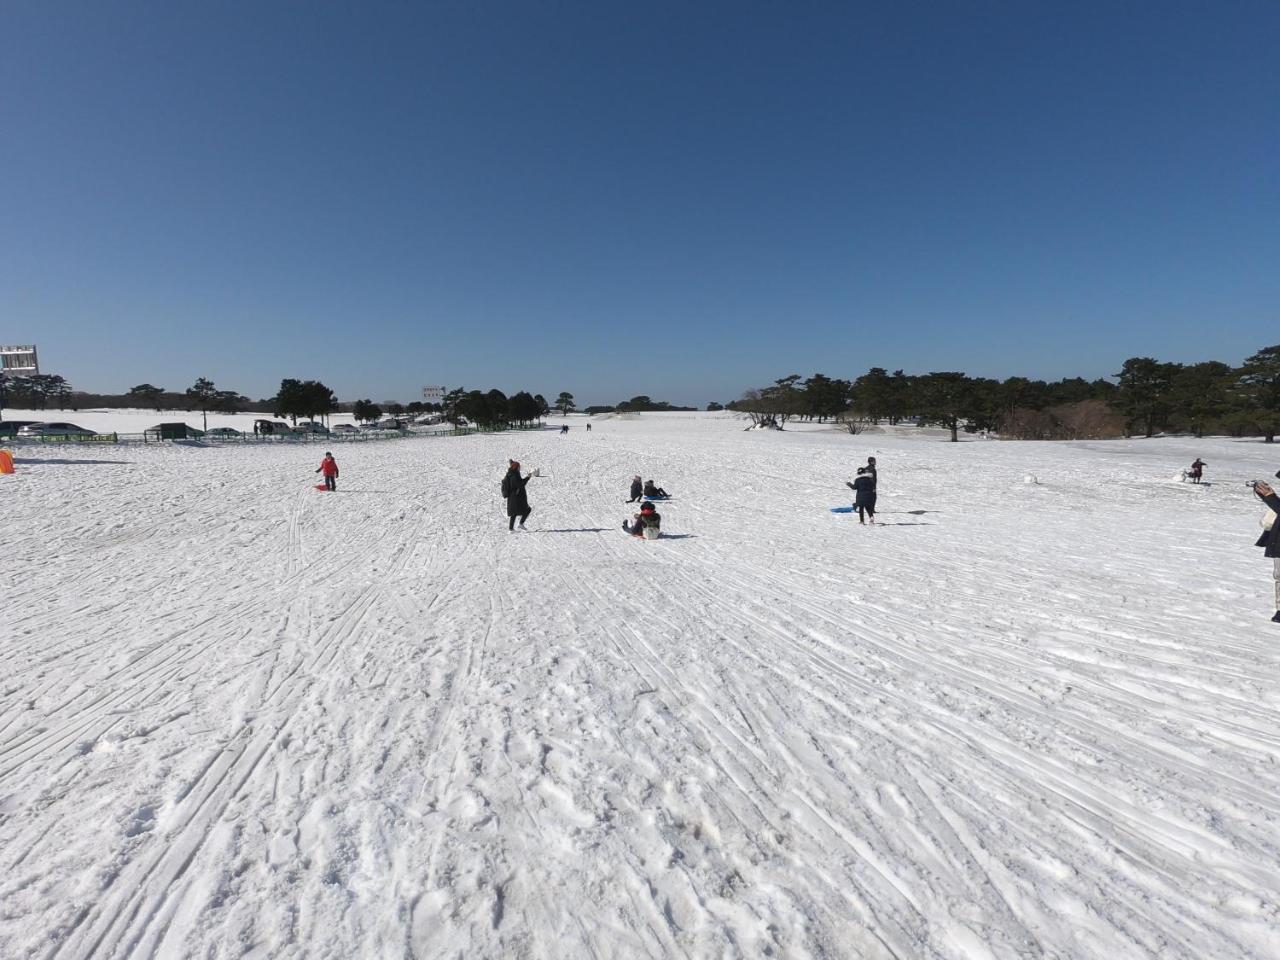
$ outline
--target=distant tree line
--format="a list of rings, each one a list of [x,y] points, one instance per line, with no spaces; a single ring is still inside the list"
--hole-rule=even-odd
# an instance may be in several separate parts
[[[142,408],[160,411],[170,410],[222,412],[230,413],[241,412],[252,404],[251,400],[235,391],[219,390],[206,378],[198,378],[194,385],[182,392],[175,392],[147,383],[137,385],[120,394],[101,394],[74,390],[62,375],[41,375],[20,377],[0,377],[0,407],[43,410],[55,407],[59,410],[93,408]]]
[[[7,406],[25,409],[34,409],[43,410],[54,404],[60,409],[65,409],[69,406],[73,392],[69,383],[62,376],[40,374],[28,376],[10,376],[0,375],[0,409]]]
[[[749,415],[755,423],[783,427],[791,419],[843,422],[854,433],[867,423],[910,421],[944,426],[956,441],[959,431],[997,431],[1003,436],[1022,439],[1084,439],[1139,434],[1149,437],[1160,431],[1264,437],[1270,443],[1280,431],[1280,347],[1265,347],[1235,367],[1217,360],[1190,364],[1167,363],[1144,357],[1130,358],[1112,380],[1072,378],[1049,382],[1016,376],[1003,380],[967,376],[961,372],[933,372],[917,375],[876,367],[852,381],[815,374],[806,380],[794,373],[763,387],[751,389],[725,407]]]
[[[527,426],[540,420],[549,414],[552,408],[541,394],[532,394],[526,391],[520,391],[509,397],[497,388],[486,391],[456,388],[444,396],[441,410],[446,420],[456,425],[467,423],[489,429],[499,429],[512,425]]]
[[[585,412],[589,414],[605,413],[695,411],[697,407],[679,406],[663,401],[655,401],[645,395],[640,395],[612,406],[606,405],[600,405],[588,407]]]
[[[467,422],[494,429],[512,424],[527,425],[548,416],[552,408],[542,395],[521,391],[510,397],[496,389],[486,391],[457,389],[449,393],[440,405],[416,400],[407,404],[391,401],[378,404],[364,398],[342,405],[329,387],[317,380],[283,379],[275,396],[254,401],[232,390],[220,390],[211,379],[201,377],[188,389],[179,393],[148,383],[139,384],[120,394],[97,394],[73,390],[64,378],[53,374],[27,377],[0,377],[0,410],[7,407],[43,410],[55,405],[59,410],[90,408],[139,408],[166,411],[201,412],[207,422],[207,413],[237,413],[252,409],[271,412],[275,417],[293,420],[325,418],[333,412],[348,411],[359,421],[377,420],[385,414],[395,417],[440,413],[453,423]],[[572,393],[560,393],[555,408],[566,414],[576,409]]]

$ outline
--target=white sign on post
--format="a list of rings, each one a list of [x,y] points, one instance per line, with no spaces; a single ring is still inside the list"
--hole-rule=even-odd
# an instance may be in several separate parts
[[[438,402],[444,398],[447,392],[445,386],[423,386],[422,391],[424,401],[434,401]]]

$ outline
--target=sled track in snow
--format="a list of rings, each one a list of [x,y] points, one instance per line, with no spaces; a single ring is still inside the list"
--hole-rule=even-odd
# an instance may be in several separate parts
[[[381,595],[382,585],[372,584],[362,588],[312,644],[311,654],[280,674],[267,677],[256,719],[213,753],[207,763],[179,795],[170,818],[180,824],[176,831],[129,863],[112,882],[97,905],[86,910],[67,933],[49,949],[47,957],[112,957],[154,953],[172,917],[175,899],[171,896],[217,821],[232,802],[238,799],[266,756],[286,735],[297,714],[290,708],[322,676],[343,644],[351,640]],[[408,561],[418,527],[397,550],[392,565],[393,576]]]

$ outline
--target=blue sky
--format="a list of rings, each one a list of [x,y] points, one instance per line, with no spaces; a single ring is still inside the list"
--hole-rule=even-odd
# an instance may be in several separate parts
[[[612,402],[637,394],[702,405],[792,372],[854,377],[871,366],[1054,378],[1113,374],[1129,355],[1236,362],[1280,335],[1280,3],[858,3],[72,3],[47,0],[0,7],[0,342],[38,342],[43,366],[87,390],[119,391],[144,380],[180,390],[202,375],[255,397],[273,394],[281,377],[319,377],[345,398],[412,399],[423,383],[575,393],[580,402]]]

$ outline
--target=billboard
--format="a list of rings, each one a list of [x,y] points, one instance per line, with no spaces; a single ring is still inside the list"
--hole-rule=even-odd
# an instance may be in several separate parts
[[[440,402],[445,397],[447,390],[445,386],[424,386],[422,389],[422,394],[424,401],[433,402]]]
[[[16,376],[35,375],[39,373],[37,354],[35,345],[26,345],[22,346],[0,346],[0,373]]]

